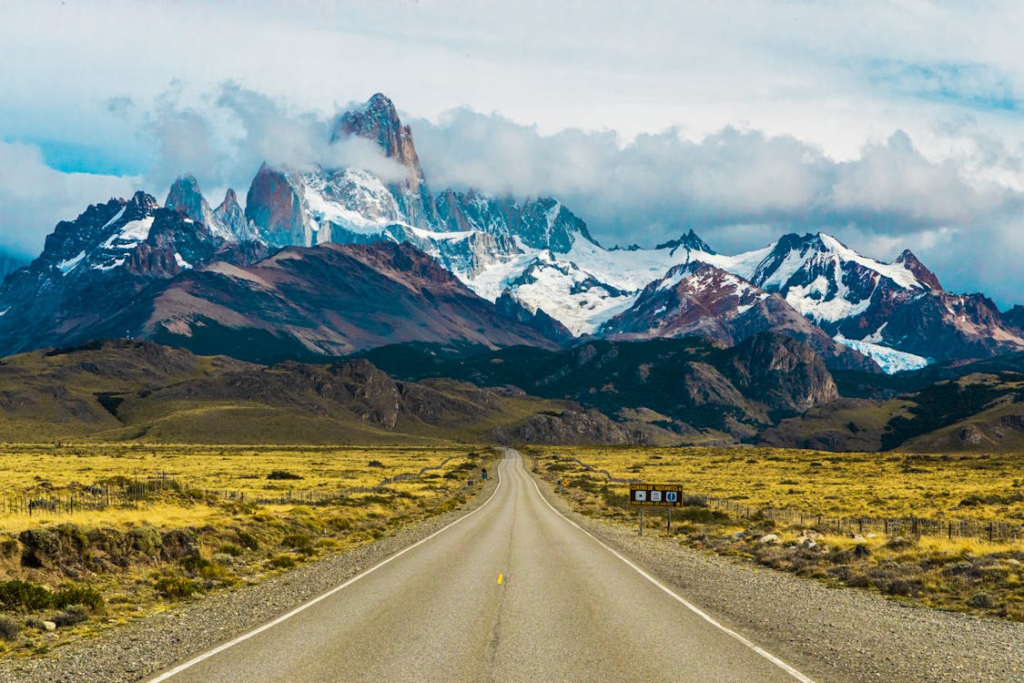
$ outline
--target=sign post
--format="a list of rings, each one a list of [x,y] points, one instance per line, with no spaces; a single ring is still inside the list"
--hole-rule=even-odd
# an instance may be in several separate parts
[[[671,508],[681,506],[682,490],[681,485],[667,484],[654,484],[632,483],[630,487],[630,505],[640,506],[640,519],[639,536],[643,536],[644,518],[644,507],[663,507],[668,508],[669,516],[669,532],[671,528]]]

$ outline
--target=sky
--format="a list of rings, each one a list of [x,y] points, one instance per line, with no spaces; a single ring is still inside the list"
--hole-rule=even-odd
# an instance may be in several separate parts
[[[983,291],[1004,308],[1024,299],[1024,52],[1018,48],[1024,5],[1018,2],[830,1],[607,2],[378,0],[341,2],[0,0],[0,249],[34,257],[58,220],[72,219],[89,204],[143,189],[162,199],[175,176],[191,171],[215,205],[229,186],[244,194],[261,161],[307,166],[344,163],[386,174],[395,171],[366,147],[329,147],[327,132],[338,113],[380,90],[393,99],[412,131],[431,188],[476,186],[488,192],[555,196],[583,218],[601,243],[653,246],[691,228],[725,254],[761,247],[786,232],[829,232],[866,255],[889,261],[909,247],[955,292]]]

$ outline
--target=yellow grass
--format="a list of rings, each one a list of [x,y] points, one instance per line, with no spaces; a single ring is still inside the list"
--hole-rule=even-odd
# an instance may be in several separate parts
[[[838,534],[828,533],[815,535],[814,541],[830,548],[848,551],[861,544],[869,548],[877,559],[882,560],[889,556],[907,559],[910,555],[919,556],[945,556],[952,557],[973,556],[978,557],[999,553],[1018,552],[1022,549],[1020,542],[1011,541],[1003,542],[991,542],[977,538],[958,537],[952,538],[925,536],[915,539],[911,551],[903,550],[896,552],[886,548],[886,543],[890,541],[891,537],[881,533],[871,533],[865,538],[856,538],[848,534]],[[791,528],[774,530],[782,544],[800,539],[805,530]],[[735,532],[745,530],[744,526],[722,527],[720,534],[727,537]]]
[[[166,475],[196,488],[272,495],[292,489],[330,491],[347,488],[376,486],[382,479],[438,465],[447,458],[467,454],[467,449],[381,447],[377,448],[261,447],[178,446],[172,445],[148,446],[117,444],[83,444],[62,446],[0,446],[0,496],[71,490],[104,482],[118,476],[142,479]],[[266,477],[274,470],[283,470],[301,476],[302,480],[270,480]],[[384,467],[368,467],[371,460],[379,461]]]
[[[79,493],[85,488],[117,481],[118,477],[143,480],[165,476],[193,489],[215,492],[218,500],[226,500],[227,495],[242,494],[246,500],[281,497],[309,492],[331,495],[356,488],[375,488],[384,480],[400,474],[416,473],[425,467],[435,467],[452,457],[447,466],[422,478],[390,484],[388,488],[417,499],[432,499],[450,489],[442,475],[467,462],[465,456],[471,449],[399,447],[362,448],[274,447],[144,446],[120,444],[76,444],[57,447],[52,445],[0,445],[0,531],[16,533],[32,526],[69,522],[85,526],[154,526],[169,528],[212,523],[219,509],[185,499],[170,501],[151,500],[131,506],[118,506],[99,511],[85,510],[67,514],[36,510],[32,515],[7,513],[7,503]],[[267,479],[274,470],[292,473],[302,479]],[[383,466],[368,466],[371,460]],[[353,497],[369,495],[354,492]]]
[[[1024,520],[1024,454],[922,456],[888,453],[841,454],[801,450],[725,448],[569,448],[536,449],[543,467],[550,463],[548,455],[571,456],[617,477],[638,479],[648,483],[681,483],[688,492],[733,499],[751,506],[789,508],[823,515],[968,519],[1017,521]]]
[[[179,505],[158,502],[144,505],[137,509],[127,508],[110,508],[103,510],[89,510],[67,514],[60,514],[45,512],[35,512],[32,516],[24,513],[7,515],[0,518],[0,531],[16,534],[26,529],[68,522],[85,527],[97,527],[101,526],[123,528],[152,526],[164,528],[173,528],[204,525],[222,517],[222,510],[208,505],[198,504],[187,507]]]
[[[458,507],[481,488],[478,468],[491,458],[470,457],[470,448],[370,448],[157,446],[76,444],[63,446],[2,444],[0,448],[0,535],[6,554],[0,563],[0,581],[19,580],[52,587],[67,583],[66,566],[82,572],[80,580],[101,593],[106,605],[81,626],[61,629],[57,636],[32,628],[24,629],[14,642],[0,642],[0,656],[30,654],[60,638],[62,643],[162,610],[196,591],[206,592],[252,582],[328,554],[361,546],[400,528]],[[193,490],[185,494],[173,488],[150,491],[142,502],[113,495],[114,505],[101,510],[82,509],[82,502],[97,499],[83,490],[97,485],[118,491],[117,477],[144,480],[165,475]],[[79,502],[73,514],[35,509],[32,515],[12,512],[14,500],[46,500],[59,496],[65,501],[74,495]],[[171,530],[181,530],[195,542],[198,555],[183,561],[166,558],[162,551]],[[74,540],[46,547],[47,560],[37,568],[18,561],[19,544],[24,552],[38,536]],[[379,486],[384,479],[442,465],[421,478]],[[144,537],[157,540],[149,548],[108,540]],[[323,505],[302,505],[304,492],[322,493]],[[298,502],[258,504],[259,498],[279,500],[290,490]],[[302,479],[267,479],[274,470],[286,471]],[[48,527],[48,535],[20,536],[23,531]],[[245,495],[194,495],[195,489]],[[39,609],[33,617],[52,617],[52,610]],[[117,535],[130,529],[139,531],[130,536]]]
[[[694,548],[749,559],[769,567],[840,585],[865,589],[923,605],[1024,622],[1024,556],[1021,541],[991,542],[982,538],[907,535],[882,533],[868,525],[839,534],[815,530],[816,513],[834,517],[929,517],[953,519],[993,519],[1020,523],[1022,512],[1022,455],[927,457],[881,454],[843,454],[765,449],[532,448],[538,471],[549,480],[566,479],[570,483],[560,491],[581,513],[635,526],[637,509],[628,507],[627,485],[612,483],[564,458],[573,457],[618,477],[657,483],[680,483],[690,493],[740,500],[749,507],[784,507],[812,513],[804,524],[800,516],[748,516],[727,504],[683,507],[675,517],[673,538]],[[656,534],[667,532],[665,514],[648,514],[645,527]]]

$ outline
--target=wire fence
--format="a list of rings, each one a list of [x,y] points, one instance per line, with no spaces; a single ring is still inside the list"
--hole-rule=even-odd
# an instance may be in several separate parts
[[[994,542],[1019,542],[1024,540],[1024,525],[1015,522],[988,520],[962,520],[921,518],[912,516],[895,518],[859,516],[833,516],[786,508],[751,506],[739,501],[696,493],[684,494],[683,504],[719,509],[737,518],[750,520],[765,519],[788,525],[798,525],[824,533],[855,534],[881,533],[891,536],[923,536],[979,539]],[[588,472],[603,475],[609,482],[626,485],[640,482],[640,480],[614,477],[607,470],[596,468],[573,457],[563,457],[559,459],[574,462]]]
[[[392,484],[419,479],[428,473],[443,470],[452,460],[466,456],[451,456],[437,465],[424,467],[416,472],[401,473],[384,479],[374,486],[349,487],[332,491],[291,489],[283,491],[278,495],[262,495],[233,490],[203,488],[180,478],[165,473],[158,476],[120,480],[113,483],[89,486],[73,492],[47,495],[0,496],[0,516],[45,514],[52,515],[69,515],[79,512],[134,507],[174,496],[179,500],[194,502],[235,502],[262,505],[298,505],[316,506],[337,504],[354,495],[379,493]]]

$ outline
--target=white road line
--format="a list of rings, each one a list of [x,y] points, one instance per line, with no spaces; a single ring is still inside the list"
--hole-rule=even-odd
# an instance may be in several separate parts
[[[256,636],[291,618],[362,579],[410,551],[423,544],[474,515],[491,503],[503,483],[499,466],[498,471],[498,484],[485,502],[475,510],[410,546],[392,555],[376,565],[317,597],[312,599],[287,613],[230,641],[201,654],[154,678],[150,679],[148,683],[161,683],[209,658]]]
[[[647,580],[656,586],[675,600],[707,622],[785,671],[802,683],[814,683],[814,681],[787,663],[721,623],[676,593],[670,588],[648,573],[643,569],[564,515],[547,501],[534,478],[529,477],[542,501],[553,511],[567,522],[589,537],[606,550],[630,567]]]

